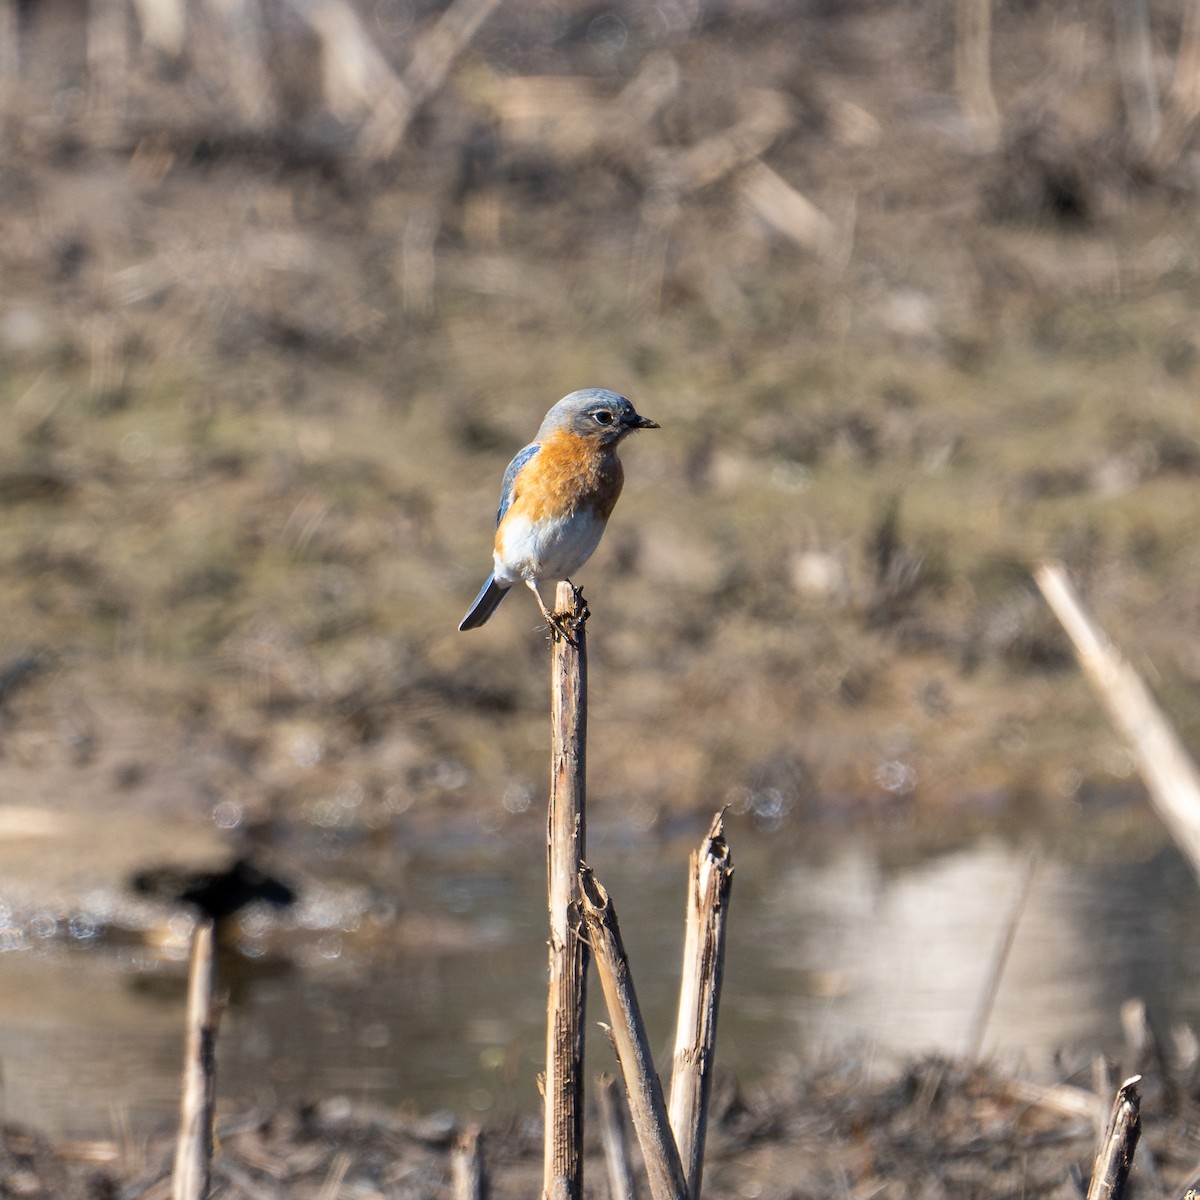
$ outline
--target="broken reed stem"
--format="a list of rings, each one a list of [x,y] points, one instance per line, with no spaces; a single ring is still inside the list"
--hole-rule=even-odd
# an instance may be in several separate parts
[[[572,632],[571,641],[552,629],[552,762],[548,821],[549,977],[545,1089],[544,1200],[581,1200],[583,1176],[583,1067],[586,997],[587,947],[576,931],[578,878],[585,846],[586,707],[587,703],[586,611],[582,595],[567,582],[558,583],[554,613],[563,615]]]
[[[189,975],[180,1125],[175,1156],[172,1195],[174,1200],[205,1200],[210,1189],[215,1089],[215,1046],[217,1022],[214,924],[206,918],[198,924],[193,937]]]
[[[967,1058],[973,1061],[979,1058],[988,1024],[1032,884],[1039,858],[1037,851],[1033,850],[1027,855],[1013,899],[1001,930],[1001,934],[994,951],[990,969],[973,1018],[967,1044]]]
[[[1141,776],[1155,807],[1175,841],[1200,876],[1200,776],[1195,763],[1137,672],[1133,669],[1083,609],[1061,563],[1047,562],[1037,565],[1033,577],[1073,643],[1078,661],[1115,725],[1134,748]]]
[[[634,1200],[634,1186],[625,1125],[621,1090],[613,1077],[603,1073],[597,1078],[596,1086],[600,1119],[600,1132],[609,1178],[611,1200]]]
[[[582,867],[579,878],[583,922],[596,964],[612,1027],[612,1034],[625,1084],[633,1124],[639,1142],[653,1200],[687,1200],[688,1193],[680,1158],[670,1127],[660,1081],[656,1073],[618,925],[615,909],[606,891],[586,866]]]
[[[714,1062],[718,1008],[723,975],[726,923],[733,872],[732,858],[724,837],[723,810],[716,814],[703,844],[690,860],[684,955],[668,1115],[691,1199],[700,1196],[708,1110]]]
[[[1086,1200],[1120,1200],[1124,1193],[1133,1158],[1140,1135],[1140,1097],[1135,1086],[1142,1076],[1134,1076],[1123,1082],[1116,1094],[1107,1130],[1098,1150]]]

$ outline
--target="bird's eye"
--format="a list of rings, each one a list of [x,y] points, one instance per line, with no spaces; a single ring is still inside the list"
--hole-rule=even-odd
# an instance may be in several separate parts
[[[594,420],[599,424],[604,426],[608,426],[612,424],[614,420],[614,414],[608,410],[598,410],[593,413]]]

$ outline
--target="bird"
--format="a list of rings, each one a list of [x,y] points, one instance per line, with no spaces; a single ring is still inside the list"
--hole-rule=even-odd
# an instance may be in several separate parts
[[[265,872],[251,860],[239,856],[227,868],[204,870],[168,865],[145,868],[131,877],[130,884],[136,893],[165,901],[191,904],[219,924],[226,921],[242,908],[256,902],[264,902],[277,907],[289,907],[297,901],[299,895],[289,883]]]
[[[522,582],[533,592],[544,619],[555,630],[560,626],[543,601],[537,585],[541,579],[570,579],[595,551],[623,487],[624,472],[616,447],[634,431],[661,428],[656,422],[640,415],[628,398],[605,388],[588,388],[570,393],[549,409],[533,441],[516,454],[505,471],[496,521],[493,569],[459,626],[461,632],[484,625],[513,585]]]

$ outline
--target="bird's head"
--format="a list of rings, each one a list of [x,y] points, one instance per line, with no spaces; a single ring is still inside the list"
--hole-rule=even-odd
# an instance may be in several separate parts
[[[608,445],[614,445],[630,433],[643,429],[658,429],[657,423],[640,415],[628,399],[608,389],[591,388],[573,392],[554,405],[546,415],[538,434],[539,439],[561,430]]]

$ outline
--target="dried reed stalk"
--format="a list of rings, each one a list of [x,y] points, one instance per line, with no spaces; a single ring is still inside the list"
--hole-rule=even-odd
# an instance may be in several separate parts
[[[739,180],[741,195],[744,203],[767,224],[802,248],[823,257],[831,257],[838,249],[838,229],[834,222],[811,201],[760,160],[756,160],[744,170]]]
[[[1000,128],[1000,116],[991,85],[990,57],[991,39],[991,0],[957,0],[955,16],[955,77],[956,89],[976,147],[981,150],[994,148]]]
[[[639,1142],[653,1200],[687,1200],[688,1191],[678,1150],[671,1130],[660,1082],[653,1062],[613,904],[604,888],[585,865],[579,875],[582,918],[597,967],[612,1027],[612,1035],[625,1084],[633,1124]]]
[[[18,35],[18,0],[0,0],[0,103],[7,104],[15,90],[18,83],[20,71],[20,61]]]
[[[789,101],[780,91],[751,87],[739,96],[744,115],[729,127],[682,150],[656,149],[651,155],[643,179],[645,197],[641,210],[641,222],[631,258],[629,296],[634,307],[653,312],[660,306],[671,237],[682,210],[683,197],[712,184],[747,164],[751,164],[796,122]],[[766,201],[762,201],[762,175],[755,166],[748,180],[752,208],[757,201],[768,204],[773,214],[783,209],[789,237],[798,224],[812,225],[811,213],[797,220],[795,201],[779,203],[779,189],[769,190]]]
[[[1184,11],[1183,22],[1171,90],[1171,100],[1177,118],[1187,126],[1200,114],[1200,0],[1188,0]]]
[[[1162,123],[1157,81],[1154,70],[1150,23],[1146,0],[1111,0],[1114,22],[1117,75],[1122,89],[1127,134],[1132,149],[1145,154],[1152,148],[1161,131]]]
[[[133,6],[137,15],[142,45],[151,46],[158,53],[176,60],[183,52],[187,27],[187,21],[184,0],[133,0]]]
[[[680,194],[692,192],[711,185],[745,164],[754,162],[784,133],[794,126],[795,120],[788,98],[781,92],[764,88],[750,88],[742,92],[739,99],[744,111],[740,119],[718,133],[702,139],[683,150],[661,153],[655,156],[650,182],[652,187]]]
[[[90,0],[87,10],[86,43],[86,58],[88,75],[87,106],[93,137],[104,139],[113,136],[125,105],[129,67],[129,50],[126,34],[126,14],[122,0]]]
[[[1090,1185],[1087,1194],[1087,1200],[1120,1200],[1124,1193],[1133,1158],[1140,1135],[1140,1098],[1135,1086],[1142,1077],[1134,1076],[1123,1082],[1116,1094],[1108,1126],[1096,1156]]]
[[[454,1200],[486,1200],[486,1182],[483,1163],[481,1131],[478,1126],[470,1126],[460,1133],[454,1144],[451,1163]]]
[[[324,1179],[319,1190],[316,1195],[316,1200],[338,1200],[340,1191],[347,1175],[353,1163],[353,1157],[347,1150],[341,1150],[336,1153],[330,1162]]]
[[[1046,562],[1036,568],[1033,577],[1073,643],[1080,664],[1116,726],[1121,730],[1135,751],[1140,772],[1157,811],[1195,871],[1200,875],[1200,773],[1172,726],[1154,700],[1143,681],[1083,609],[1061,563]]]
[[[586,710],[587,700],[586,611],[582,596],[567,582],[558,583],[554,610],[572,630],[571,639],[554,633],[552,656],[552,750],[548,834],[548,883],[550,927],[545,1098],[545,1133],[543,1195],[546,1200],[581,1200],[583,1176],[583,1067],[586,997],[587,947],[576,930],[578,877],[585,849]]]
[[[402,87],[391,89],[387,104],[377,105],[358,135],[358,149],[365,157],[375,160],[387,158],[402,141],[414,116],[421,105],[442,87],[455,61],[466,48],[480,26],[498,5],[501,0],[454,0],[430,31],[418,40],[409,64],[403,75]]]
[[[723,810],[715,815],[703,845],[690,858],[684,954],[669,1106],[669,1118],[691,1199],[696,1200],[700,1195],[708,1108],[713,1073],[718,1009],[723,975],[726,923],[734,866],[723,832]]]
[[[1035,849],[1029,853],[1024,864],[1019,882],[1001,930],[1001,934],[996,946],[987,978],[974,1014],[967,1044],[967,1057],[972,1060],[979,1059],[986,1030],[1032,884],[1039,856]]]
[[[219,26],[224,70],[223,91],[230,100],[239,120],[251,129],[265,127],[276,115],[275,101],[269,82],[268,57],[263,20],[263,5],[251,0],[210,0],[210,6]]]
[[[215,1089],[215,1047],[217,1024],[217,1008],[215,996],[215,942],[213,921],[204,919],[197,927],[193,937],[189,975],[180,1125],[176,1148],[172,1192],[173,1200],[205,1200],[210,1189]]]
[[[634,1200],[634,1186],[623,1112],[622,1096],[615,1079],[611,1075],[603,1074],[597,1078],[597,1091],[601,1137],[609,1178],[611,1200]]]
[[[393,118],[397,110],[410,104],[405,86],[371,36],[363,20],[347,0],[293,0],[292,7],[307,23],[322,45],[322,88],[325,105],[337,116],[348,120],[369,111],[374,119]]]
[[[1095,1128],[1101,1128],[1108,1115],[1103,1099],[1091,1090],[1066,1084],[1045,1086],[1018,1079],[1013,1079],[1000,1082],[1001,1092],[1014,1101],[1064,1116],[1085,1119]]]

